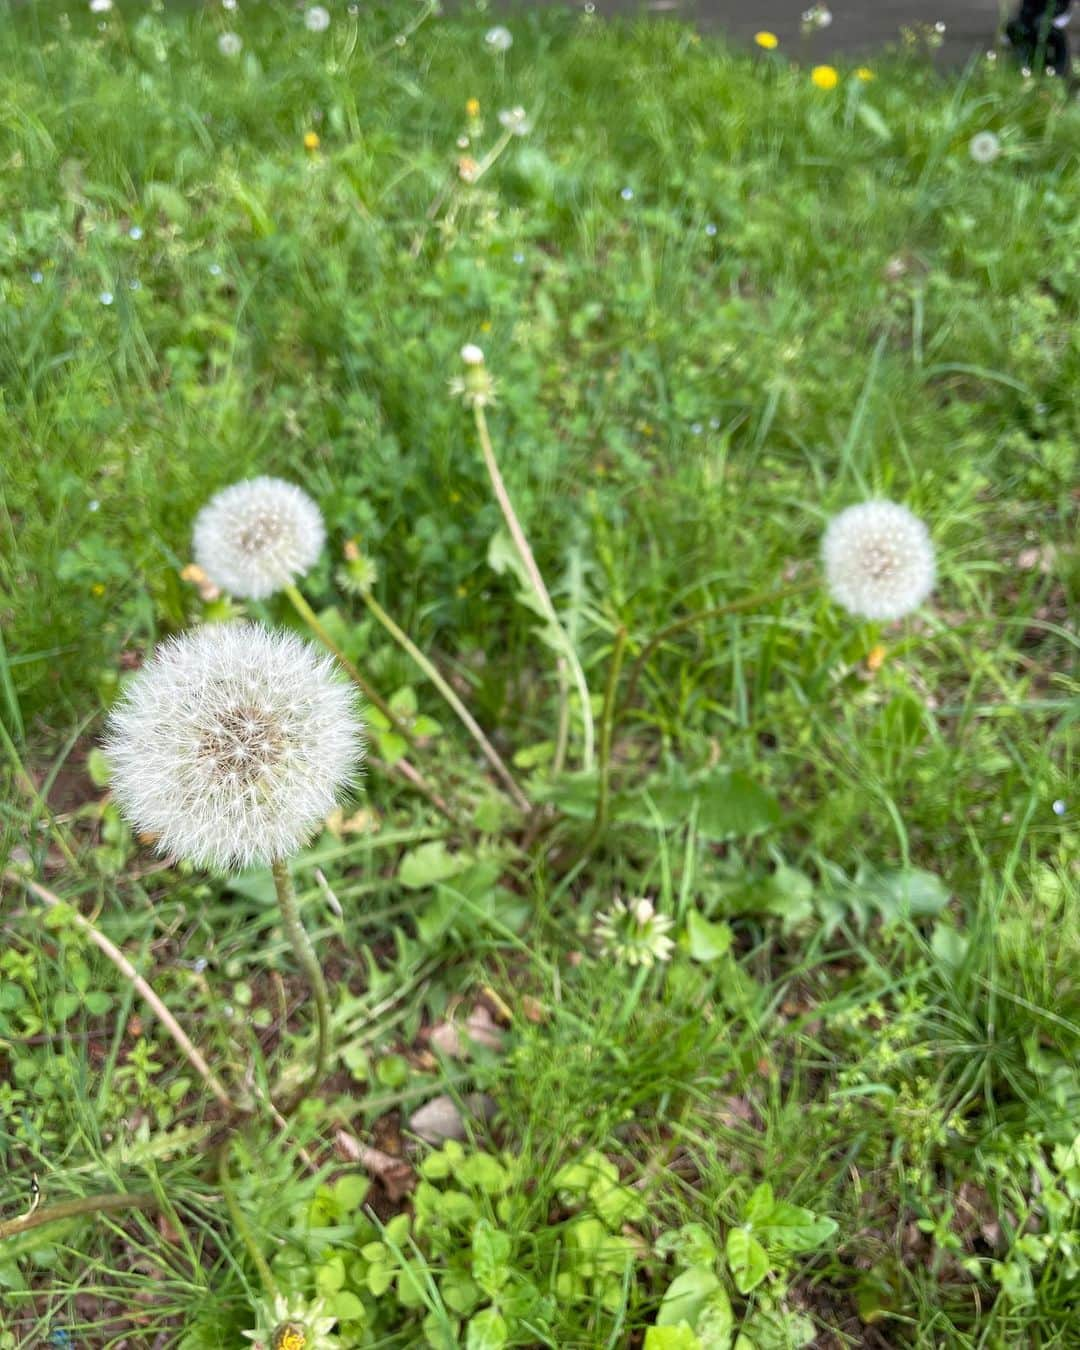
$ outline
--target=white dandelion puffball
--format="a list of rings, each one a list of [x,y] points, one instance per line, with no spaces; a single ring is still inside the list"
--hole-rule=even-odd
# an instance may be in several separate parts
[[[89,7],[91,13],[99,14],[111,11],[113,7],[113,0],[90,0]]]
[[[267,598],[308,571],[319,557],[327,535],[322,516],[316,503],[295,484],[263,475],[233,485],[216,494],[196,517],[193,534],[194,559],[215,584],[233,595],[256,600]]]
[[[513,37],[509,29],[501,25],[497,25],[487,30],[484,40],[486,45],[490,50],[501,53],[507,51],[513,44]]]
[[[235,32],[227,31],[221,33],[216,41],[221,54],[227,57],[235,57],[241,52],[243,45],[241,37]]]
[[[900,618],[918,608],[931,592],[936,576],[935,553],[925,524],[906,508],[890,501],[876,500],[849,507],[831,520],[823,537],[822,552],[828,589],[834,601],[856,616],[879,621]]]
[[[973,136],[969,144],[969,153],[972,160],[976,163],[982,165],[992,163],[1000,156],[1002,149],[999,138],[991,131],[982,131]]]
[[[501,110],[498,114],[498,121],[503,128],[515,136],[525,136],[532,130],[532,122],[524,108],[519,105],[513,108]]]
[[[105,747],[112,771],[112,790],[119,808],[138,830],[156,835],[158,849],[204,867],[231,871],[284,859],[295,853],[333,809],[340,791],[355,780],[362,754],[362,726],[354,688],[336,676],[334,662],[295,635],[246,622],[204,626],[163,644],[132,682],[110,717]]]
[[[460,355],[464,364],[471,366],[484,365],[484,352],[478,345],[471,343],[467,343],[461,348]]]
[[[321,5],[310,6],[305,12],[304,19],[305,26],[310,32],[319,33],[326,31],[330,25],[331,19],[329,11]]]

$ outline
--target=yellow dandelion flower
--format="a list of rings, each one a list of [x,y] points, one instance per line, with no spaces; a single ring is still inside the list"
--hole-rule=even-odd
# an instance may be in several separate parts
[[[828,91],[833,89],[837,86],[839,79],[838,73],[834,67],[827,65],[820,65],[813,68],[811,72],[811,80],[816,87],[822,90]]]
[[[99,598],[105,595],[106,591],[106,586],[102,583],[98,582],[91,585],[91,592],[94,596]]]
[[[776,34],[769,31],[759,31],[754,36],[754,42],[760,47],[766,50],[773,50],[777,48],[779,44],[779,40]]]
[[[869,68],[865,67],[861,67],[856,70],[856,76],[860,81],[869,82],[876,78],[875,73]]]
[[[478,99],[474,97],[470,97],[466,102],[465,107],[466,114],[470,119],[474,119],[478,117],[480,113],[480,103]]]
[[[483,320],[480,325],[480,331],[486,334],[492,332],[492,324],[490,320]]]
[[[887,648],[882,644],[877,644],[867,653],[866,660],[866,666],[871,673],[875,673],[883,666],[887,653]]]
[[[306,150],[312,152],[318,150],[320,143],[320,139],[317,133],[313,131],[307,131],[303,138],[303,143]]]

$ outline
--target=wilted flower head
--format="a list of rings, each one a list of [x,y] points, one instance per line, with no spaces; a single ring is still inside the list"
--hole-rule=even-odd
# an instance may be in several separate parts
[[[485,366],[484,352],[477,344],[469,343],[462,347],[460,355],[465,368],[465,375],[455,377],[450,380],[451,396],[462,398],[467,406],[487,406],[495,403],[495,388],[494,383]]]
[[[905,507],[886,500],[874,500],[847,508],[829,522],[823,540],[822,549],[827,585],[833,599],[855,616],[878,620],[901,618],[921,605],[933,588],[936,572],[934,549],[925,525]]]
[[[328,1315],[322,1299],[309,1303],[303,1297],[297,1296],[287,1299],[278,1293],[272,1304],[264,1304],[259,1310],[258,1326],[254,1329],[243,1334],[255,1342],[250,1350],[336,1350],[340,1343],[337,1337],[330,1334],[337,1318]]]
[[[334,663],[296,636],[244,621],[203,627],[164,643],[133,681],[110,717],[106,746],[115,798],[124,815],[140,830],[157,835],[159,849],[203,866],[231,871],[293,855],[334,807],[339,792],[354,779],[362,753],[362,727],[353,687],[336,678]]]
[[[217,493],[196,517],[193,534],[194,558],[213,582],[234,595],[256,600],[268,597],[309,570],[319,556],[325,541],[325,525],[316,503],[297,486],[282,480],[264,476],[237,483]]]
[[[327,30],[332,20],[328,10],[320,5],[310,6],[305,12],[304,22],[307,29],[314,33],[320,33]]]
[[[503,25],[495,25],[486,32],[484,41],[488,48],[497,52],[505,52],[513,45],[513,37],[510,31]]]
[[[992,131],[982,131],[973,136],[969,143],[969,151],[971,158],[975,163],[983,165],[991,163],[999,157],[1002,147],[999,139]]]
[[[221,33],[216,41],[221,54],[227,57],[235,57],[241,52],[243,44],[239,34],[229,31]]]
[[[627,902],[617,898],[610,908],[598,918],[595,927],[595,937],[603,954],[628,965],[650,967],[657,961],[662,962],[669,960],[675,944],[667,934],[673,925],[671,918],[657,913],[651,901],[646,898],[639,898]]]
[[[827,5],[823,3],[816,3],[802,13],[801,20],[802,33],[807,34],[815,30],[826,28],[832,24],[833,16]]]
[[[525,136],[531,131],[533,125],[524,108],[519,105],[513,108],[501,110],[498,114],[498,120],[501,126],[515,136]]]

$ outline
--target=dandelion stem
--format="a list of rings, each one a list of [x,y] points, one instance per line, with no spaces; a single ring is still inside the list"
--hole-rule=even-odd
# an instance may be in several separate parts
[[[482,403],[473,401],[474,418],[484,460],[497,500],[530,584],[545,617],[557,633],[577,691],[581,709],[583,729],[583,768],[590,772],[594,764],[594,727],[588,687],[583,669],[568,636],[559,620],[523,529],[517,516],[496,459]]]
[[[217,1155],[218,1178],[233,1226],[243,1242],[258,1273],[267,1297],[272,1301],[280,1292],[269,1265],[259,1246],[252,1228],[238,1201],[229,1173],[229,1160],[232,1138],[226,1138],[219,1147]]]
[[[288,1103],[280,1108],[282,1115],[288,1116],[309,1096],[313,1094],[323,1079],[326,1070],[330,1047],[330,1015],[329,996],[323,972],[309,937],[301,922],[294,884],[286,861],[278,860],[272,863],[273,877],[286,932],[294,953],[308,980],[315,1000],[317,1021],[317,1042],[315,1066],[307,1081],[296,1091]]]
[[[531,811],[531,804],[514,779],[503,760],[457,694],[433,664],[379,604],[368,589],[363,592],[364,601],[375,618],[401,646],[439,691],[469,732],[518,807],[525,812]]]
[[[251,1108],[238,1106],[232,1099],[164,1003],[145,979],[141,976],[123,953],[83,915],[71,906],[70,919],[131,983],[142,998],[158,1017],[181,1051],[225,1110],[231,1114],[242,1114]],[[60,898],[34,880],[10,870],[3,874],[7,880],[24,887],[51,910],[66,904]]]
[[[0,1223],[0,1241],[56,1221],[122,1209],[151,1209],[160,1206],[159,1197],[150,1193],[108,1193],[94,1196],[78,1197],[34,1210],[28,1213]]]
[[[820,583],[814,578],[788,586],[757,593],[732,602],[698,611],[674,621],[655,634],[642,649],[631,668],[623,704],[624,708],[632,703],[640,676],[648,661],[658,647],[669,638],[697,624],[725,616],[756,609],[811,589]]]
[[[295,585],[290,583],[282,588],[300,616],[324,646],[332,653],[364,695],[382,714],[388,721],[393,730],[403,737],[410,745],[415,745],[415,736],[373,686],[369,683],[356,666],[345,654],[330,635]]]

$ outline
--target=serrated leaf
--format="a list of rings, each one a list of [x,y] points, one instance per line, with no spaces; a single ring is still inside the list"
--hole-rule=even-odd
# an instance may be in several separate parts
[[[451,854],[442,840],[434,840],[420,845],[406,853],[399,864],[398,881],[407,889],[423,889],[460,874],[475,862],[471,855],[464,853]]]

